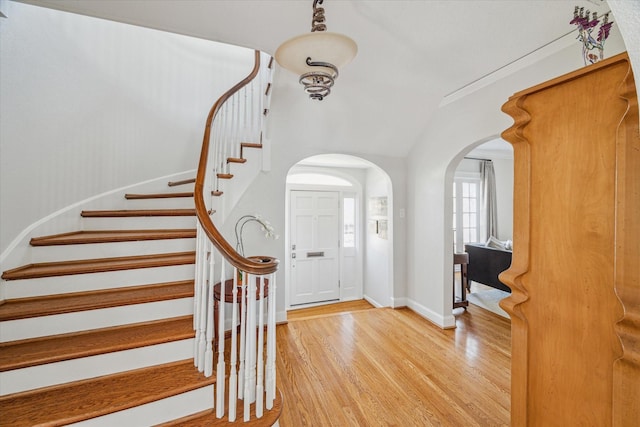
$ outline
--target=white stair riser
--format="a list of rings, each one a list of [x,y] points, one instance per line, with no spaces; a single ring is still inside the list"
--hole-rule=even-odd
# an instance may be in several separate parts
[[[196,225],[196,216],[182,216],[160,217],[151,216],[153,217],[88,217],[82,219],[82,225],[84,230],[117,230],[121,229],[128,230],[151,229],[167,229],[194,228]]]
[[[193,197],[173,197],[171,198],[161,198],[139,199],[126,199],[126,209],[193,209],[195,205]]]
[[[211,409],[214,404],[214,385],[208,386],[132,408],[103,416],[68,425],[80,427],[147,426],[159,424],[200,412]]]
[[[148,255],[162,253],[195,251],[195,238],[181,239],[144,240],[129,242],[112,242],[106,243],[42,246],[32,247],[32,263],[64,261],[88,259]]]
[[[13,320],[0,322],[0,342],[5,342],[89,330],[114,326],[150,321],[193,314],[193,298],[182,298],[178,299],[125,306],[54,315],[32,318]]]
[[[167,282],[186,280],[193,280],[195,272],[195,266],[191,264],[173,266],[145,268],[117,271],[39,278],[7,281],[2,284],[5,288],[5,298],[8,299],[89,291]]]
[[[256,178],[262,170],[262,149],[252,148],[246,148],[243,155],[248,161],[242,164],[232,164],[230,170],[234,178],[223,183],[221,189],[226,193],[222,196],[221,205],[219,209],[222,215],[222,221],[226,221],[229,215],[247,189]]]
[[[155,365],[188,359],[193,357],[194,338],[104,354],[8,371],[0,373],[0,395],[5,395],[33,389],[81,380]]]

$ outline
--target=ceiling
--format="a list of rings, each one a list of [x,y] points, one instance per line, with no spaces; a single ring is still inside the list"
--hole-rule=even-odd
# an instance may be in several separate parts
[[[273,119],[291,128],[291,133],[313,139],[327,152],[333,151],[405,157],[424,132],[431,114],[436,110],[445,96],[566,35],[574,29],[569,24],[575,4],[600,12],[607,12],[607,4],[598,0],[525,0],[408,1],[324,0],[328,30],[347,34],[358,43],[358,56],[343,69],[330,96],[321,102],[309,100],[297,82],[298,78],[284,69],[276,73],[274,84],[274,107],[280,105]],[[310,31],[312,0],[25,0],[24,2],[261,50],[273,54],[280,43],[294,36]]]

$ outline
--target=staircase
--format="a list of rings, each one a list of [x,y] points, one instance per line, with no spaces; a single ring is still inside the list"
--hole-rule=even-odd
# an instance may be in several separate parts
[[[34,257],[43,261],[8,270],[2,275],[9,298],[0,307],[0,413],[0,425],[62,425],[93,418],[112,425],[124,416],[125,425],[144,425],[167,421],[152,407],[162,400],[183,399],[184,392],[193,396],[188,412],[177,410],[170,414],[173,419],[211,407],[214,381],[197,372],[191,360],[194,334],[192,321],[195,221],[193,208],[179,209],[142,209],[83,212],[88,228],[95,222],[96,230],[33,238]],[[130,218],[162,217],[168,226],[156,229],[101,229]],[[181,197],[176,193],[166,193],[162,197]],[[185,199],[185,205],[193,204],[192,199]]]
[[[92,426],[213,426],[235,424],[215,413],[214,406],[229,406],[223,398],[214,405],[214,387],[228,390],[229,365],[218,371],[218,375],[207,376],[193,364],[197,323],[193,316],[200,301],[194,298],[196,250],[196,213],[192,186],[195,180],[170,182],[165,191],[146,194],[125,194],[127,209],[81,211],[86,230],[31,238],[33,262],[4,272],[2,276],[6,300],[0,302],[0,426],[55,426],[73,424]],[[242,422],[242,405],[237,406],[237,424],[267,426],[277,423],[282,406],[281,394],[276,393],[273,405],[257,418],[252,404],[250,421]],[[241,153],[227,162],[242,167],[246,160]],[[210,191],[212,199],[218,199],[225,193],[219,185]],[[246,148],[261,148],[261,144],[247,144]]]
[[[98,229],[32,238],[31,245],[41,251],[36,256],[44,260],[3,272],[9,298],[0,307],[0,426],[64,425],[89,420],[87,425],[134,426],[161,424],[193,426],[220,423],[212,414],[214,376],[207,378],[194,367],[192,350],[194,346],[193,310],[195,246],[195,228],[185,227],[196,222],[193,208],[163,209],[151,206],[147,209],[82,211],[88,227],[94,220]],[[167,228],[147,229],[99,229],[135,218],[153,218],[164,218]],[[170,198],[182,198],[185,206],[194,202],[183,193],[168,191],[150,195],[126,195],[127,200],[146,200],[157,204]],[[134,275],[139,284],[122,286],[122,275]],[[260,425],[271,425],[276,419],[262,419]],[[80,259],[68,259],[83,254]],[[59,261],[46,260],[58,257]]]

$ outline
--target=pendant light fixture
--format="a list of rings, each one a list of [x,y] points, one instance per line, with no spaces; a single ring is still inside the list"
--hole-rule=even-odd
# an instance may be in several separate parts
[[[293,38],[285,42],[276,50],[275,57],[280,66],[300,75],[299,82],[304,85],[304,89],[311,99],[322,100],[329,95],[332,87],[339,74],[338,70],[350,62],[355,56],[357,52],[357,44],[350,38],[341,34],[326,31],[324,8],[318,6],[324,0],[314,0],[311,33],[304,34]]]

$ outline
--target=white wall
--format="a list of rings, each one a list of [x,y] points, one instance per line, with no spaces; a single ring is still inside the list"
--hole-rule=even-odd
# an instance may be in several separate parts
[[[501,112],[501,107],[513,93],[582,67],[579,45],[572,45],[500,79],[454,102],[443,105],[432,118],[426,134],[414,147],[409,156],[408,187],[409,211],[412,218],[408,225],[408,296],[409,302],[428,318],[443,327],[453,327],[455,323],[451,307],[452,281],[452,265],[450,220],[452,213],[451,204],[444,201],[451,199],[451,184],[456,166],[462,158],[472,147],[495,138],[512,124],[512,120]],[[607,47],[607,57],[624,50],[620,37],[612,36]]]
[[[640,93],[640,30],[640,2],[632,0],[608,0],[607,2],[611,8],[615,21],[617,24],[615,28],[619,31],[624,39],[624,42],[631,61],[635,79],[637,91]]]
[[[364,272],[364,295],[374,306],[392,306],[391,298],[393,294],[393,249],[392,244],[394,240],[393,231],[393,197],[391,185],[387,176],[374,169],[368,169],[364,203],[365,215],[365,249]],[[388,202],[388,212],[386,218],[372,216],[369,205],[369,200],[374,197],[386,197]],[[388,234],[386,239],[368,229],[370,220],[386,220],[387,222]]]
[[[11,2],[6,3],[7,18],[0,19],[0,245],[0,261],[7,258],[9,249],[22,245],[21,234],[41,219],[78,202],[110,190],[196,167],[207,113],[214,101],[253,67],[253,51],[178,35]],[[61,232],[78,225],[79,218],[75,215],[46,231]],[[3,269],[16,266],[3,264]]]

